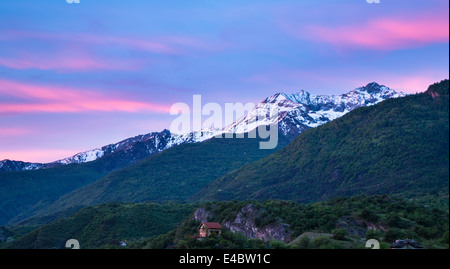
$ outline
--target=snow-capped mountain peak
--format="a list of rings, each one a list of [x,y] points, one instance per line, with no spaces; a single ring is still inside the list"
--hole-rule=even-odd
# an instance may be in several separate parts
[[[297,93],[291,94],[282,93],[282,95],[286,97],[289,100],[296,103],[305,104],[309,104],[311,99],[311,95],[309,92],[302,90],[301,91]]]
[[[224,128],[228,132],[240,133],[256,127],[246,128],[245,125],[255,121],[255,117],[258,115],[257,110],[277,111],[279,117],[263,123],[266,125],[277,122],[280,130],[284,135],[291,136],[295,136],[307,129],[315,127],[335,119],[358,107],[372,105],[389,98],[404,97],[406,93],[398,92],[378,83],[372,82],[363,87],[357,88],[341,95],[318,95],[302,90],[297,93],[287,94],[282,92],[266,98],[244,117]]]
[[[55,163],[65,164],[76,163],[81,163],[93,161],[104,156],[104,151],[100,150],[102,149],[96,148],[98,149],[89,150],[84,152],[78,153],[76,155],[56,161]]]
[[[386,99],[391,98],[404,97],[406,93],[398,92],[376,82],[372,82],[362,87],[357,88],[341,95],[321,95],[311,94],[304,90],[291,94],[280,92],[266,98],[258,104],[244,116],[222,129],[210,127],[197,132],[179,135],[170,133],[170,131],[155,132],[126,139],[117,143],[79,153],[73,156],[50,163],[42,164],[6,160],[0,161],[0,171],[8,171],[31,170],[46,168],[74,163],[90,162],[117,152],[121,152],[131,160],[135,161],[183,143],[195,143],[204,141],[224,133],[244,133],[255,129],[260,125],[278,124],[279,132],[288,137],[293,138],[309,128],[313,128],[342,116],[357,107],[373,105]],[[260,115],[269,114],[269,111],[276,112],[277,117],[260,119]]]

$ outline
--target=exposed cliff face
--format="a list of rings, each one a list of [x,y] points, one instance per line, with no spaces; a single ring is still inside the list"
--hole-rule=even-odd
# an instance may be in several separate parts
[[[221,223],[224,227],[235,233],[239,232],[250,239],[260,239],[264,241],[277,240],[285,242],[289,242],[291,239],[291,232],[289,229],[289,225],[285,223],[272,223],[267,225],[261,226],[258,225],[258,219],[261,215],[261,210],[255,208],[252,204],[248,204],[241,209],[232,220],[222,220]],[[214,218],[212,213],[204,208],[199,208],[193,213],[193,217],[197,222],[210,221]]]
[[[207,222],[211,219],[212,215],[212,213],[204,208],[202,207],[198,208],[197,208],[193,214],[193,217],[196,221],[201,222]]]
[[[270,224],[263,227],[258,227],[255,222],[259,218],[260,214],[259,210],[256,209],[250,204],[241,209],[241,210],[233,221],[227,221],[222,224],[233,232],[240,232],[244,234],[247,238],[255,238],[263,240],[268,241],[273,239],[281,241],[286,242],[290,241],[291,237],[290,236],[289,225],[284,223],[280,223]]]

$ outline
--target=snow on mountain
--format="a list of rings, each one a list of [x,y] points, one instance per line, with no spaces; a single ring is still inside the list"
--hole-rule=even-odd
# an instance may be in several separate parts
[[[341,95],[319,95],[311,94],[303,90],[298,93],[292,94],[278,93],[265,99],[246,115],[229,126],[225,127],[224,131],[235,133],[240,133],[257,127],[245,128],[246,125],[255,123],[258,114],[263,114],[259,111],[275,111],[278,117],[269,120],[263,121],[264,125],[272,124],[277,122],[279,127],[279,131],[288,136],[295,136],[307,129],[315,127],[340,117],[358,107],[373,105],[389,98],[404,97],[406,94],[402,92],[397,92],[385,86],[373,82],[363,87],[358,88]]]
[[[202,142],[222,133],[244,133],[255,129],[260,125],[268,125],[276,122],[281,133],[286,136],[295,137],[306,129],[313,128],[342,116],[357,107],[373,105],[386,99],[406,96],[404,92],[397,92],[385,86],[373,82],[344,94],[338,95],[317,95],[302,91],[293,94],[279,93],[265,99],[257,105],[243,117],[222,129],[209,128],[201,131],[178,135],[166,130],[159,132],[155,132],[126,139],[117,143],[79,153],[67,158],[44,164],[5,160],[0,161],[0,171],[8,171],[31,170],[47,168],[74,163],[83,163],[93,161],[116,152],[122,152],[128,158],[137,160],[183,143],[193,143]],[[275,111],[277,116],[272,118],[259,116],[269,114],[269,111]],[[146,148],[142,153],[142,146]],[[134,153],[139,150],[139,154]]]
[[[100,149],[94,149],[85,152],[79,153],[71,157],[62,159],[54,162],[55,163],[64,164],[77,163],[81,163],[93,161],[104,156],[104,151]]]
[[[159,152],[167,148],[167,144],[170,139],[171,135],[169,131],[165,130],[161,132],[155,132],[126,139],[117,143],[104,146],[101,148],[94,149],[79,153],[71,157],[55,161],[53,164],[60,164],[81,163],[93,161],[98,159],[106,155],[121,151],[133,153],[134,147],[137,143],[141,143],[141,145],[144,145],[146,150],[149,155]]]
[[[0,172],[3,171],[14,171],[31,170],[41,169],[44,164],[38,163],[34,163],[19,161],[15,161],[6,159],[1,161],[0,162]]]

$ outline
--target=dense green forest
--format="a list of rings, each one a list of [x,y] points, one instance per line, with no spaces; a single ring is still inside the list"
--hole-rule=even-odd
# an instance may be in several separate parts
[[[21,214],[26,214],[27,211],[43,207],[65,193],[69,192],[99,179],[108,174],[108,170],[103,168],[95,163],[88,163],[84,164],[75,164],[47,169],[42,169],[34,171],[2,172],[0,175],[0,223],[5,224]]]
[[[111,202],[93,207],[87,207],[82,209],[70,216],[61,218],[49,224],[41,226],[3,227],[5,235],[4,241],[11,241],[9,242],[3,242],[3,247],[7,248],[24,249],[39,248],[50,249],[58,249],[65,248],[66,241],[73,238],[78,239],[82,248],[100,248],[105,247],[109,248],[117,246],[120,241],[128,239],[148,238],[154,236],[165,233],[176,228],[192,211],[195,205],[191,204],[153,204],[149,203],[135,204],[127,204]],[[31,232],[25,231],[33,228]]]
[[[395,194],[405,197],[414,197],[435,194],[448,195],[449,181],[449,98],[448,93],[449,81],[446,80],[431,86],[427,92],[394,99],[389,99],[371,107],[360,107],[333,121],[302,133],[287,146],[268,157],[242,167],[214,181],[192,197],[193,200],[217,200],[278,199],[310,202],[322,200],[339,195],[376,194]]]
[[[276,240],[260,240],[253,238],[248,238],[239,232],[234,233],[225,228],[220,238],[214,237],[203,240],[199,240],[191,236],[196,234],[199,222],[190,217],[178,229],[137,245],[138,247],[151,248],[177,247],[182,248],[236,248],[240,249],[251,248],[323,248],[327,249],[342,248],[365,248],[365,242],[369,239],[377,239],[381,244],[382,248],[388,248],[397,239],[413,238],[418,241],[426,248],[448,248],[448,197],[428,197],[435,202],[432,206],[425,200],[408,200],[395,198],[384,195],[365,196],[361,195],[352,197],[338,197],[325,201],[308,204],[300,204],[292,201],[268,200],[263,202],[256,201],[207,202],[202,206],[210,211],[212,217],[209,221],[224,223],[234,219],[242,209],[250,203],[257,211],[255,226],[262,228],[278,223],[288,224],[291,235],[289,239],[284,241]]]
[[[61,197],[53,203],[36,212],[35,216],[42,216],[85,206],[100,204],[112,201],[131,202],[154,201],[184,201],[211,181],[246,164],[262,158],[288,144],[289,140],[279,135],[278,148],[270,150],[259,150],[259,139],[247,138],[213,139],[200,143],[182,144],[149,157],[137,163],[114,172],[92,183],[77,189]]]
[[[82,248],[223,248],[254,249],[271,248],[364,248],[365,240],[374,238],[380,241],[382,248],[388,248],[395,239],[413,238],[426,248],[448,248],[449,212],[449,80],[429,86],[426,92],[401,98],[386,100],[374,106],[358,108],[331,122],[304,132],[289,144],[287,139],[280,136],[279,147],[273,150],[260,150],[258,139],[214,139],[201,143],[179,145],[112,173],[95,181],[115,165],[92,163],[55,168],[64,176],[60,183],[48,170],[2,174],[1,186],[13,187],[11,193],[1,193],[0,219],[7,220],[21,212],[33,212],[22,216],[32,217],[10,226],[0,226],[0,248],[64,248],[66,240],[74,238],[79,240]],[[222,236],[197,240],[199,214],[208,221],[218,222],[223,225]],[[30,192],[33,187],[44,192],[23,196],[14,209],[13,197],[21,194],[17,182],[26,182]],[[57,199],[61,192],[76,188],[81,184],[88,184]],[[127,240],[127,246],[120,246],[119,241]],[[82,177],[85,181],[75,182],[77,177]]]
[[[72,164],[51,168],[28,171],[0,172],[0,224],[5,224],[9,222],[17,222],[28,217],[36,211],[43,210],[54,201],[63,195],[80,187],[96,181],[116,170],[127,166],[148,155],[145,144],[141,142],[136,142],[133,148],[133,158],[131,158],[123,151],[113,153],[91,162],[76,164]]]
[[[448,197],[432,197],[416,200],[399,199],[384,195],[366,196],[361,195],[353,197],[338,197],[325,201],[308,204],[302,204],[291,201],[271,200],[263,201],[237,201],[178,204],[174,203],[168,204],[142,203],[135,204],[119,203],[110,203],[85,208],[74,214],[37,228],[30,232],[22,232],[30,227],[13,228],[3,226],[4,242],[8,236],[10,242],[1,244],[2,248],[64,248],[66,240],[73,238],[78,239],[82,248],[240,248],[364,248],[366,239],[378,239],[384,248],[388,248],[395,239],[414,238],[426,248],[448,248],[448,232],[449,226]],[[194,219],[193,215],[200,207],[210,213],[208,220],[225,224],[236,219],[238,215],[245,220],[255,221],[255,228],[262,230],[282,224],[287,227],[286,232],[289,236],[284,240],[251,238],[238,231],[233,232],[225,226],[221,236],[200,240],[196,238],[199,221]],[[250,205],[253,209],[253,215],[239,214]],[[122,240],[127,240],[128,245],[124,247],[117,245]]]

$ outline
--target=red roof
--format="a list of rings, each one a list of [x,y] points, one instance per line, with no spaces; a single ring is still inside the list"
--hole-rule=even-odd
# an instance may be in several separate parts
[[[221,229],[222,227],[220,223],[214,222],[203,222],[201,223],[207,227],[205,228],[212,229]]]

